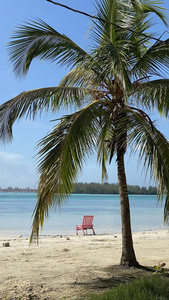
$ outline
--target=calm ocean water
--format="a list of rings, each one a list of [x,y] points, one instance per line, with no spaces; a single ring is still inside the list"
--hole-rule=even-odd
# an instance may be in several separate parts
[[[116,233],[121,231],[120,206],[119,195],[89,195],[75,194],[70,196],[69,200],[63,205],[62,209],[50,213],[49,219],[45,221],[44,227],[41,234],[45,235],[62,234],[75,234],[75,226],[76,224],[80,225],[82,221],[83,215],[94,215],[94,226],[96,234],[107,233]],[[29,236],[31,229],[32,219],[32,215],[36,202],[36,194],[32,193],[0,193],[0,237],[9,236]],[[138,195],[130,195],[131,214],[132,222],[132,231],[156,230],[165,228],[163,221],[163,206],[159,203],[157,206],[156,196],[152,195],[150,196]]]

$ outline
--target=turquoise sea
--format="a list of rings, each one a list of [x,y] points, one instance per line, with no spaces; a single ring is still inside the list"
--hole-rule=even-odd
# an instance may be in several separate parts
[[[117,233],[121,231],[120,206],[119,195],[99,195],[73,194],[60,210],[52,211],[50,214],[49,219],[45,221],[44,227],[41,233],[43,235],[70,235],[75,234],[75,226],[76,224],[80,225],[82,221],[83,215],[94,215],[94,227],[97,235],[105,233],[112,234]],[[36,202],[36,193],[6,193],[0,192],[0,237],[13,236],[21,236],[26,237],[30,235],[32,220],[32,215]],[[132,230],[135,231],[156,230],[165,228],[163,221],[163,207],[159,202],[158,206],[156,196],[152,195],[130,195],[131,214],[132,224]]]

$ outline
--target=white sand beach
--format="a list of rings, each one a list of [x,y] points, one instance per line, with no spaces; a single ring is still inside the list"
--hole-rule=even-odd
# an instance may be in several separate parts
[[[45,300],[49,299],[53,300],[60,299],[77,299],[82,295],[88,292],[94,292],[98,290],[100,283],[109,278],[117,278],[118,276],[111,268],[120,263],[121,249],[121,234],[107,235],[92,235],[84,236],[80,234],[77,236],[62,236],[40,237],[38,246],[35,244],[29,246],[29,240],[24,238],[1,238],[0,241],[0,299],[4,300],[7,299],[13,300],[24,299],[36,299]],[[134,246],[137,258],[140,264],[148,267],[152,267],[160,262],[166,262],[166,268],[169,268],[169,230],[162,230],[160,231],[149,231],[133,233]],[[10,242],[10,247],[3,247],[4,242]]]

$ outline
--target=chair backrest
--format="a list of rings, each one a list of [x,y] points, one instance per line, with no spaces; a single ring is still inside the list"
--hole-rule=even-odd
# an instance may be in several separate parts
[[[94,216],[85,216],[83,217],[83,221],[82,225],[84,226],[84,225],[88,226],[92,225],[93,220]]]

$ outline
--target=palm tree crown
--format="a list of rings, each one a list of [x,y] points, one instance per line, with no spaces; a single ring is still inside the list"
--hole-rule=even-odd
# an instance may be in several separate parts
[[[167,23],[163,9],[159,7],[158,1],[144,0],[98,0],[95,7],[97,20],[93,21],[93,25],[91,29],[92,46],[90,51],[86,52],[65,35],[59,33],[41,20],[36,20],[19,27],[9,45],[10,56],[16,75],[26,74],[33,59],[47,60],[70,68],[70,70],[57,87],[43,88],[22,93],[0,106],[0,137],[5,140],[12,139],[12,127],[15,120],[27,116],[35,117],[37,113],[43,110],[51,110],[54,114],[60,106],[74,109],[73,113],[63,116],[50,133],[38,143],[38,170],[40,174],[37,204],[35,208],[31,240],[34,234],[39,234],[39,225],[43,226],[44,218],[48,216],[49,210],[62,204],[64,200],[72,191],[74,182],[77,178],[78,173],[82,168],[83,163],[93,151],[97,151],[97,158],[102,167],[102,180],[107,178],[106,164],[111,162],[113,156],[116,156],[122,213],[123,235],[123,251],[121,264],[137,265],[132,244],[127,186],[124,164],[124,156],[128,145],[133,153],[139,150],[139,157],[144,163],[144,167],[149,169],[158,184],[159,199],[166,195],[164,214],[165,222],[169,217],[169,143],[150,118],[147,112],[153,109],[157,109],[161,115],[168,116],[169,108],[169,82],[168,78],[169,56],[169,40],[154,39],[153,34],[150,38],[151,22],[150,13],[155,13],[166,25]],[[127,250],[128,242],[131,238],[131,249]]]

